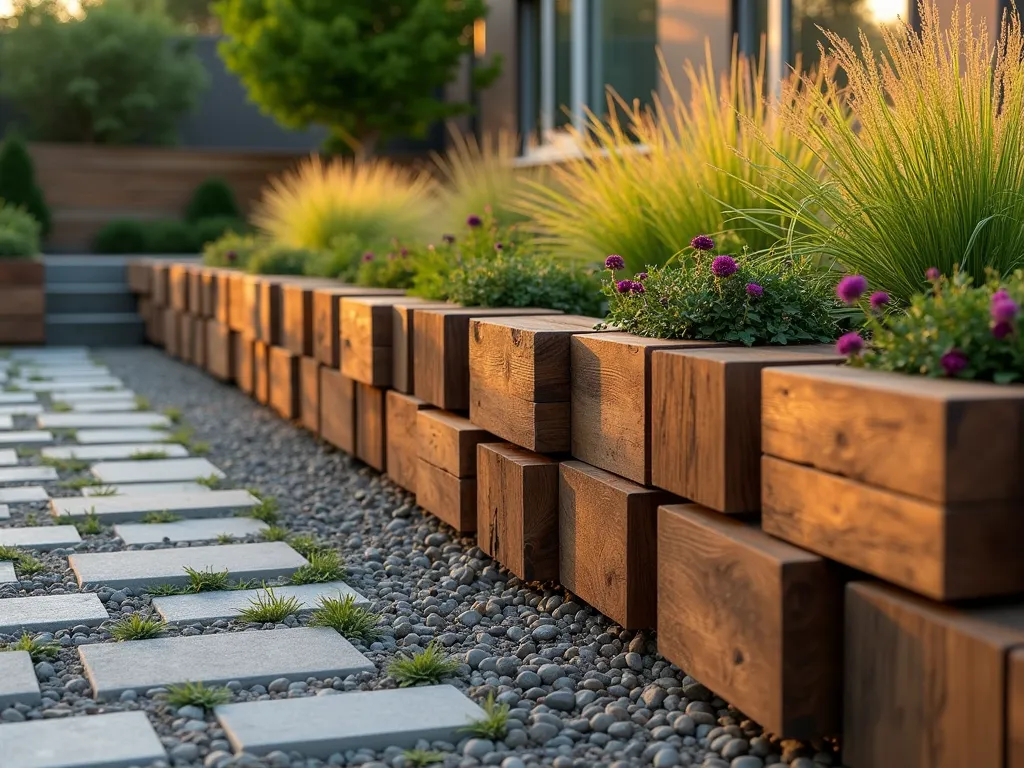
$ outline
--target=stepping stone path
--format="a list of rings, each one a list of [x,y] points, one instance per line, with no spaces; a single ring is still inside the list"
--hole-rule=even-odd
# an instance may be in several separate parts
[[[285,699],[223,705],[214,710],[234,749],[258,756],[277,750],[302,752],[304,756],[325,759],[334,753],[359,748],[382,750],[390,746],[411,747],[419,740],[457,742],[463,737],[459,730],[485,716],[483,710],[453,686],[439,685],[401,689],[352,692],[337,696]]]
[[[0,653],[0,710],[15,704],[24,704],[30,706],[35,706],[41,703],[41,693],[32,661],[28,651],[10,651]],[[7,765],[3,760],[5,756],[0,750],[0,765]]]
[[[24,486],[22,487],[0,488],[0,503],[4,504],[37,502],[50,500],[50,498],[46,490],[40,486]]]
[[[0,484],[10,484],[28,482],[53,481],[59,479],[57,472],[54,468],[49,466],[31,467],[26,466],[0,469]]]
[[[120,379],[112,378],[98,378],[85,381],[81,380],[75,381],[71,380],[51,381],[29,381],[19,382],[18,386],[24,390],[34,392],[52,392],[59,391],[63,392],[82,391],[108,390],[112,388],[123,388],[123,383]]]
[[[120,643],[84,645],[79,648],[79,654],[95,697],[99,699],[116,698],[126,690],[145,691],[154,687],[191,682],[219,685],[235,680],[244,686],[265,685],[281,677],[303,682],[309,677],[321,678],[342,676],[374,670],[372,663],[333,628],[303,628],[161,638]]]
[[[3,723],[0,727],[0,754],[4,757],[3,768],[129,768],[148,765],[154,761],[167,759],[166,752],[144,712],[127,712],[12,723]]]
[[[98,626],[109,619],[107,611],[95,593],[74,593],[24,597],[7,598],[0,600],[0,634],[16,635],[24,631],[36,632],[54,632],[61,629],[66,629],[79,625],[90,626]]]
[[[41,453],[42,458],[91,460],[130,459],[140,453],[152,453],[163,452],[167,458],[179,458],[188,456],[188,451],[181,444],[163,443],[129,443],[125,444],[109,444],[85,446],[63,446],[42,448]]]
[[[207,460],[202,458],[109,462],[98,463],[92,467],[92,473],[96,478],[105,483],[164,482],[191,481],[213,475],[219,478],[225,477],[223,472]]]
[[[113,495],[148,495],[210,493],[213,489],[197,483],[184,482],[180,483],[150,483],[112,484],[101,486],[88,486],[81,489],[84,497],[109,495],[110,490],[116,491]]]
[[[121,413],[136,412],[139,410],[133,400],[111,400],[105,401],[85,402],[70,404],[72,413]]]
[[[134,403],[135,393],[130,390],[120,389],[120,390],[85,392],[54,392],[50,394],[53,401],[64,402],[72,405],[80,403],[130,400]]]
[[[150,513],[167,511],[184,518],[205,518],[226,516],[255,507],[261,502],[245,490],[224,490],[201,493],[172,493],[148,495],[101,496],[56,498],[51,501],[51,512],[55,516],[83,517],[94,512],[102,522],[121,522],[138,521]],[[2,495],[5,489],[0,489]]]
[[[260,543],[194,547],[122,552],[73,554],[69,558],[69,564],[74,571],[80,585],[105,585],[115,589],[126,587],[134,589],[163,584],[182,585],[190,582],[185,567],[199,571],[228,572],[231,581],[271,580],[290,575],[307,563],[306,559],[284,542]]]
[[[38,426],[42,429],[51,429],[122,428],[169,427],[171,423],[170,419],[162,414],[147,412],[136,412],[120,414],[87,414],[63,412],[65,413],[42,413],[37,418]]]
[[[31,392],[0,392],[0,404],[10,405],[11,404],[30,404],[37,403],[37,396]]]
[[[165,431],[156,429],[144,428],[140,429],[105,429],[77,430],[75,438],[79,444],[135,443],[147,443],[160,442],[169,438],[169,433]]]
[[[0,432],[0,445],[16,445],[42,444],[54,442],[52,432],[40,430],[35,430],[31,431],[10,431]]]
[[[169,623],[187,623],[237,618],[250,604],[255,597],[266,596],[267,590],[262,589],[222,591],[160,597],[154,597],[152,603],[155,610]],[[319,584],[281,586],[272,588],[275,596],[282,598],[294,597],[301,605],[303,611],[311,611],[317,607],[321,597],[334,598],[343,598],[349,595],[354,595],[356,605],[369,606],[368,600],[343,582],[337,581]]]
[[[17,466],[18,462],[17,452],[13,449],[0,449],[0,466],[6,467],[9,466]]]
[[[43,550],[72,547],[82,541],[77,529],[72,525],[43,526],[12,528],[0,528],[0,546],[12,546]],[[0,605],[0,615],[2,615],[2,605]]]
[[[234,517],[230,518],[187,520],[169,523],[139,524],[123,524],[114,526],[114,532],[127,545],[159,544],[165,541],[172,543],[183,542],[212,541],[223,535],[239,538],[258,534],[268,527],[265,523],[251,518]]]
[[[20,404],[0,405],[0,414],[16,416],[28,416],[37,415],[43,412],[43,406],[36,403],[24,403]]]

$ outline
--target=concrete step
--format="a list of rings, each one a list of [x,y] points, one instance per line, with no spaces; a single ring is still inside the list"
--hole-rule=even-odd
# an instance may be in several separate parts
[[[102,347],[139,345],[143,342],[144,324],[140,317],[134,313],[75,314],[46,314],[46,342],[54,345],[79,344]]]
[[[46,286],[46,311],[51,314],[77,314],[134,313],[136,309],[136,299],[125,283],[53,283]]]
[[[126,262],[131,257],[123,256],[45,256],[44,260],[47,286],[62,283],[116,283],[127,284]]]

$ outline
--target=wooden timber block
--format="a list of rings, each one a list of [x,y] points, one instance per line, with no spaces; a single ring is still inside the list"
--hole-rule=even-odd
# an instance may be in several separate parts
[[[231,313],[230,306],[232,291],[231,287],[236,271],[229,269],[218,269],[213,272],[210,288],[207,299],[211,316],[224,325],[229,326]]]
[[[152,267],[152,298],[155,306],[162,309],[168,307],[170,299],[169,290],[169,272],[167,263],[159,260],[154,260]]]
[[[666,340],[641,337],[625,333],[574,334],[571,338],[571,454],[577,459],[644,485],[651,485],[651,426],[659,417],[656,412],[652,419],[651,378],[652,352],[662,349],[692,349],[720,346],[712,342],[689,340]]]
[[[182,313],[189,312],[189,272],[190,264],[182,263],[173,263],[168,268],[169,306]]]
[[[149,304],[148,316],[145,320],[145,336],[147,341],[156,346],[163,346],[163,334],[164,318],[163,314],[164,310],[158,308],[152,304],[152,300],[150,297]]]
[[[388,476],[398,485],[411,493],[416,494],[416,481],[419,458],[419,447],[417,433],[417,417],[419,412],[433,407],[413,396],[388,389],[386,393],[386,463]]]
[[[207,350],[207,338],[206,327],[208,322],[205,318],[192,316],[193,337],[192,342],[192,361],[195,366],[201,368],[205,368],[206,364]]]
[[[225,382],[235,380],[235,342],[233,337],[237,337],[237,332],[233,332],[225,325],[210,319],[206,324],[206,370],[217,379]]]
[[[357,381],[355,385],[356,405],[356,456],[370,466],[382,472],[386,471],[386,401],[385,396],[386,390]]]
[[[796,347],[724,348],[655,351],[652,356],[651,377],[651,409],[660,416],[652,425],[651,440],[652,484],[720,512],[729,513],[757,512],[760,508],[761,399],[761,371],[767,367],[815,364],[830,365],[843,361],[832,347],[809,345]]]
[[[37,286],[19,286],[11,287],[0,283],[0,317],[7,319],[28,318],[36,316],[40,317],[45,314],[45,293],[41,285]]]
[[[420,458],[459,478],[475,477],[477,473],[477,444],[484,442],[494,442],[494,436],[476,426],[466,418],[443,410],[423,409],[417,415],[417,432],[418,454]]]
[[[254,377],[253,396],[257,402],[263,405],[270,405],[270,397],[269,344],[257,338],[253,346],[253,373]]]
[[[389,387],[391,383],[392,344],[393,334],[392,305],[410,301],[406,297],[394,296],[358,296],[341,298],[339,313],[340,351],[341,370],[348,377],[372,386]]]
[[[220,300],[227,301],[226,291],[223,297],[220,295],[221,281],[220,273],[226,270],[213,267],[205,267],[200,274],[199,297],[199,315],[209,319],[218,319],[218,305]]]
[[[26,317],[0,318],[0,344],[43,344],[45,340],[45,322],[42,316],[30,318]]]
[[[261,276],[237,272],[232,274],[229,283],[229,327],[254,339],[259,338],[260,328],[260,284]]]
[[[232,331],[232,339],[234,340],[235,380],[240,390],[252,397],[255,390],[255,370],[256,366],[254,349],[255,339],[243,333]]]
[[[163,342],[166,353],[175,357],[179,357],[181,348],[180,341],[180,324],[177,311],[168,307],[162,310],[163,318]]]
[[[938,504],[872,486],[795,463],[768,456],[762,458],[762,526],[767,533],[935,600],[953,600],[1024,592],[1024,559],[1020,545],[1024,540],[1024,519],[1019,501],[964,502],[955,504]]]
[[[275,346],[269,346],[268,363],[269,384],[268,401],[273,410],[286,419],[299,419],[301,406],[299,376],[299,356],[284,348]]]
[[[356,454],[356,434],[355,411],[356,405],[355,382],[342,375],[339,371],[323,365],[320,370],[320,435],[323,440],[351,455]]]
[[[671,494],[646,488],[608,472],[577,461],[561,462],[559,478],[559,570],[561,584],[628,630],[655,627],[657,611],[657,506],[676,500]]]
[[[299,371],[300,399],[300,413],[302,425],[315,435],[319,435],[320,431],[320,365],[319,361],[311,357],[301,357]]]
[[[559,518],[558,514],[559,466],[557,461],[507,443],[481,443],[477,447],[477,543],[484,552],[525,581],[551,581],[559,578]]]
[[[421,507],[434,515],[460,533],[472,533],[476,531],[477,521],[476,503],[477,491],[477,478],[459,478],[423,459],[419,459],[416,480],[416,500]]]
[[[444,302],[415,299],[414,300],[393,304],[392,309],[393,328],[392,335],[392,387],[401,392],[409,394],[414,393],[415,370],[414,357],[415,315],[418,308],[444,307],[451,306]]]
[[[773,733],[783,737],[809,739],[838,734],[840,723],[842,655],[842,580],[837,570],[822,558],[774,539],[756,527],[695,504],[663,506],[658,511],[658,641],[660,653]]]
[[[175,310],[179,328],[178,346],[177,357],[186,362],[192,363],[194,360],[194,329],[192,316],[184,312]]]
[[[334,281],[323,279],[291,280],[281,284],[281,345],[296,355],[309,357],[313,355],[314,340],[313,327],[313,302],[314,290],[319,287],[328,287],[338,284]]]
[[[192,315],[196,317],[202,316],[202,285],[204,273],[209,269],[201,264],[196,263],[187,265],[186,270],[188,289],[187,304],[187,311]]]
[[[1009,731],[1007,700],[1013,675],[1009,668],[1010,656],[1024,647],[1024,602],[977,608],[951,608],[879,583],[856,582],[847,586],[845,604],[843,764],[849,768],[956,768],[1006,765],[1024,731]]]
[[[153,309],[151,300],[148,296],[142,295],[137,296],[137,311],[139,316],[147,326],[148,326],[153,314]]]
[[[313,317],[314,355],[322,364],[335,369],[340,369],[341,327],[340,305],[342,298],[356,296],[400,296],[405,292],[395,289],[378,289],[339,284],[335,283],[333,287],[315,288],[313,292]]]
[[[258,284],[259,299],[258,304],[259,339],[270,345],[280,346],[282,338],[283,312],[282,303],[282,286],[289,278],[273,275],[261,275]]]
[[[130,260],[127,265],[127,279],[130,288],[134,294],[150,296],[152,289],[152,259],[139,258]]]
[[[1008,723],[1009,742],[1008,747],[1008,768],[1024,768],[1024,648],[1019,648],[1010,654],[1008,704],[1009,708]]]
[[[448,307],[444,308],[426,308],[416,312],[416,331],[414,337],[415,395],[439,408],[464,411],[470,409],[470,323],[474,318],[511,317],[527,315],[558,315],[557,311],[535,308],[477,308]]]
[[[45,266],[41,260],[29,259],[0,259],[0,344],[40,344],[45,342],[45,315],[46,311],[45,276]]]

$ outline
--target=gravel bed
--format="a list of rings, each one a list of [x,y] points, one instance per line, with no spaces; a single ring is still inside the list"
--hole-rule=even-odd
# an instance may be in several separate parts
[[[209,444],[207,458],[227,474],[226,487],[252,488],[279,501],[281,524],[294,534],[311,534],[338,551],[347,565],[346,582],[370,599],[381,616],[382,636],[370,645],[352,641],[377,666],[377,672],[327,680],[276,681],[267,687],[228,683],[237,702],[397,687],[386,670],[393,659],[437,641],[462,663],[451,682],[480,703],[491,694],[511,707],[510,729],[503,743],[468,737],[457,744],[423,742],[418,747],[443,753],[446,768],[477,766],[583,768],[594,766],[703,766],[707,768],[751,768],[782,763],[797,768],[839,765],[833,744],[778,740],[657,654],[652,634],[624,630],[559,586],[526,585],[485,556],[471,539],[462,539],[416,506],[412,497],[372,469],[319,441],[232,388],[151,348],[98,351],[96,356],[157,411],[177,407],[197,440]],[[189,706],[174,712],[157,690],[141,695],[126,692],[117,703],[93,701],[75,646],[112,640],[106,625],[99,628],[78,627],[41,636],[61,646],[57,659],[36,665],[45,700],[41,707],[14,706],[0,712],[0,720],[11,721],[141,709],[148,714],[176,767],[365,765],[369,768],[401,768],[414,765],[399,749],[340,753],[325,761],[280,752],[258,759],[250,755],[234,756],[213,715]],[[65,559],[72,551],[97,552],[155,548],[123,546],[109,526],[74,549],[37,554],[48,571],[18,584],[0,587],[0,598],[79,591]],[[276,626],[224,621],[167,628],[166,636],[266,630],[306,624],[305,616]],[[150,597],[131,590],[97,590],[111,617],[150,612]],[[0,527],[52,524],[46,503],[12,505],[12,518]],[[51,496],[78,495],[57,483],[47,483]],[[15,428],[32,428],[34,417],[16,417]]]

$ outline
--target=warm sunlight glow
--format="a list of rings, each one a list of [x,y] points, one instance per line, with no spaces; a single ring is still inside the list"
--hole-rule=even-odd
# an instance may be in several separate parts
[[[81,10],[80,0],[62,0],[63,4],[72,15],[78,14]],[[12,0],[0,0],[0,17],[5,17],[13,14]]]
[[[895,22],[898,17],[902,17],[905,21],[909,18],[907,0],[868,0],[867,4],[874,19],[878,23],[888,23]]]

